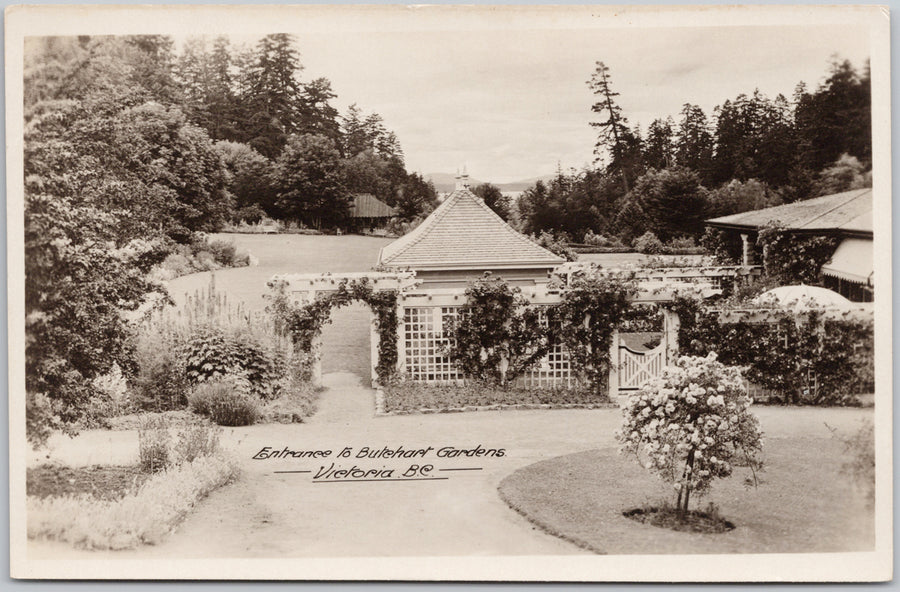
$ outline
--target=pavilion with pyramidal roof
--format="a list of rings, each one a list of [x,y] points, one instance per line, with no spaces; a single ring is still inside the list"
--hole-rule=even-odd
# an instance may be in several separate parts
[[[533,285],[547,282],[551,271],[566,261],[515,230],[485,204],[483,200],[469,190],[467,174],[458,176],[455,189],[417,228],[382,248],[379,258],[379,267],[389,269],[415,271],[423,286],[438,288],[457,287],[489,271],[516,285]]]

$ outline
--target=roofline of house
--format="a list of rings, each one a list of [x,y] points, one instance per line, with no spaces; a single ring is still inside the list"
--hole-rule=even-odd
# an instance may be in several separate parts
[[[449,263],[433,264],[419,264],[412,266],[382,262],[381,265],[390,268],[392,267],[401,269],[405,269],[409,268],[418,271],[465,271],[486,269],[534,269],[538,268],[551,269],[558,267],[564,260],[558,262],[546,262],[532,261],[509,263],[497,263],[489,262],[458,264]]]
[[[786,231],[796,234],[825,235],[836,235],[849,238],[873,238],[873,231],[858,229],[852,229],[832,228],[824,229],[818,228],[807,229],[785,228]],[[761,227],[757,225],[715,222],[706,220],[705,225],[711,227],[726,230],[749,232],[758,232]]]

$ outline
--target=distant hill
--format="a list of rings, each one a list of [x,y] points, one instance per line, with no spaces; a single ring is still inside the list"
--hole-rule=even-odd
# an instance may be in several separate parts
[[[425,180],[430,180],[434,185],[437,192],[449,192],[454,190],[456,182],[456,174],[440,173],[431,173],[424,175]],[[536,181],[540,180],[547,181],[557,176],[554,174],[517,181],[505,183],[494,183],[502,192],[520,192],[525,190],[534,185]],[[475,187],[486,182],[471,177],[469,181],[471,187]]]

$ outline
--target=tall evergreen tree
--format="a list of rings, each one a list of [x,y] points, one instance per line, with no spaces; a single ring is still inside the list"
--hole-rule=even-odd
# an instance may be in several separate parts
[[[620,94],[613,91],[609,69],[602,61],[597,61],[595,70],[591,78],[587,83],[596,98],[591,110],[602,117],[600,121],[593,121],[589,124],[598,130],[598,137],[594,150],[597,161],[608,158],[610,166],[615,166],[617,171],[622,177],[626,193],[629,189],[633,162],[631,155],[634,151],[635,135],[628,129],[628,122],[615,100]]]
[[[707,119],[701,107],[685,103],[682,109],[675,142],[675,160],[678,166],[688,168],[697,172],[705,182],[709,179],[714,146],[714,139],[709,127]]]
[[[293,36],[288,34],[272,34],[262,38],[256,48],[254,66],[250,74],[250,94],[248,104],[252,109],[248,123],[249,138],[247,142],[263,155],[273,159],[279,154],[289,135],[299,130],[299,102],[304,90],[298,76],[302,69],[299,53],[295,46]]]
[[[647,135],[643,143],[643,165],[649,168],[660,169],[667,168],[674,165],[674,123],[671,117],[654,120],[647,129]]]

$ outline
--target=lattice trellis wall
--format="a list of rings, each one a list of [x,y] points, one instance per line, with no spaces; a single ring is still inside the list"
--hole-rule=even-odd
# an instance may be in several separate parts
[[[403,324],[401,331],[403,355],[402,371],[409,380],[433,384],[463,383],[464,376],[445,353],[452,343],[448,335],[459,314],[460,306],[404,307]],[[576,380],[567,353],[562,345],[556,345],[540,362],[515,380],[516,386],[527,388],[567,387],[574,386]]]
[[[464,377],[445,353],[450,344],[447,334],[447,330],[457,317],[459,307],[412,307],[404,309],[402,332],[405,375],[413,381],[438,384],[459,382]]]

